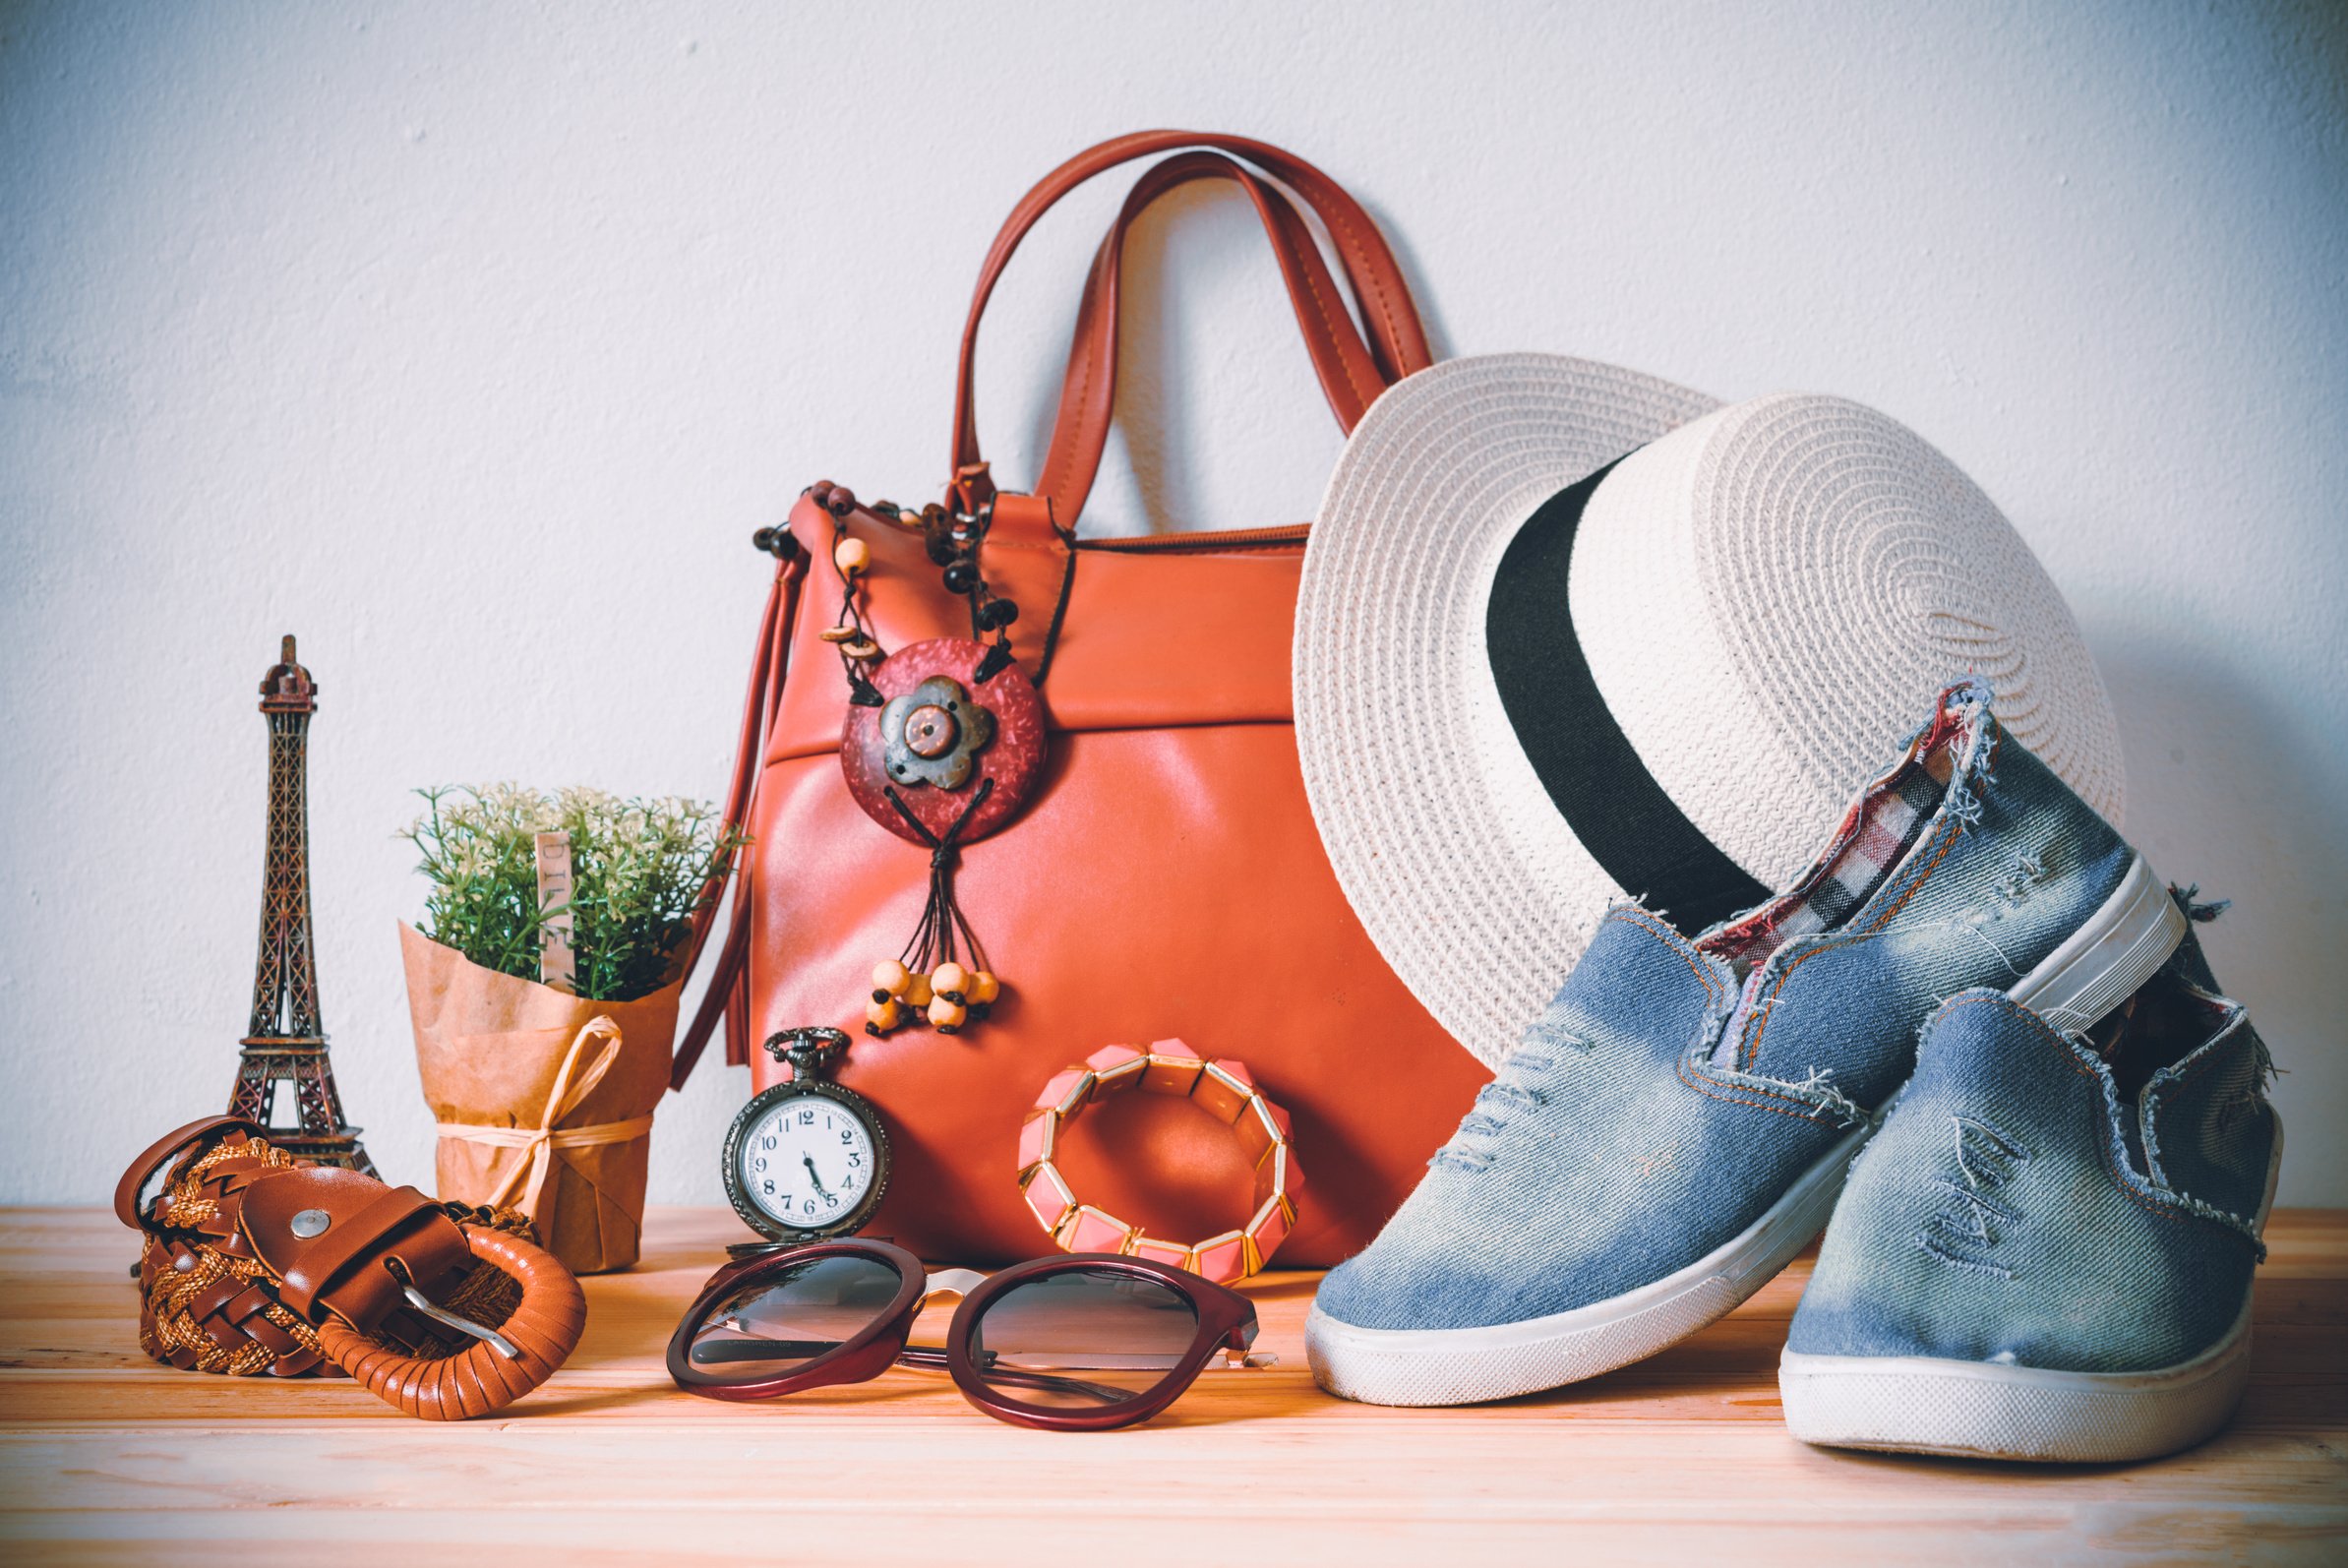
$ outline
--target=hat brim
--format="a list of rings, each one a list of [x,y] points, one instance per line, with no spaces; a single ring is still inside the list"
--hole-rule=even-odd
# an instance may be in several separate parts
[[[1527,516],[1554,493],[1719,404],[1714,397],[1630,370],[1562,356],[1507,354],[1445,361],[1390,389],[1355,429],[1331,478],[1304,556],[1294,647],[1295,734],[1310,807],[1341,886],[1377,948],[1437,1022],[1483,1061],[1496,1064],[1550,996],[1618,888],[1575,839],[1515,742],[1486,658],[1486,610],[1496,566]]]

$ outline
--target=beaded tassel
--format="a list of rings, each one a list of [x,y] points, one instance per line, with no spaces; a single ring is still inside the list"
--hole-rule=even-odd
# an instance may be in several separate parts
[[[945,834],[933,834],[906,806],[892,787],[886,797],[933,851],[930,890],[922,923],[900,957],[874,966],[874,988],[867,1009],[867,1032],[880,1037],[907,1020],[909,1012],[920,1013],[940,1033],[955,1034],[968,1023],[983,1020],[999,993],[999,982],[987,968],[983,948],[954,898],[953,874],[960,832],[993,792],[993,780],[985,779]],[[971,961],[968,966],[958,960],[965,949]]]
[[[1002,990],[954,895],[954,874],[964,833],[995,789],[995,778],[983,778],[944,832],[923,822],[892,784],[879,793],[916,839],[932,851],[930,884],[921,925],[898,957],[875,964],[866,1014],[866,1032],[878,1037],[911,1022],[924,1021],[940,1033],[953,1034],[986,1017]],[[842,592],[836,621],[818,634],[840,654],[853,706],[889,710],[885,720],[911,729],[910,758],[891,758],[894,777],[958,789],[966,772],[923,779],[920,761],[933,761],[960,734],[972,753],[986,746],[995,719],[983,708],[965,712],[950,705],[964,691],[953,679],[928,708],[900,717],[873,680],[885,652],[866,615],[865,592],[873,563],[872,546],[848,532],[847,521],[860,506],[847,488],[820,480],[809,496],[833,521],[832,561]],[[942,569],[947,591],[969,599],[974,639],[992,633],[993,638],[963,680],[982,688],[1011,667],[1010,627],[1018,619],[1018,605],[992,592],[979,569],[978,550],[985,519],[962,518],[934,505],[915,512],[880,501],[867,511],[923,533],[930,560]],[[879,800],[865,799],[866,810],[881,816]]]

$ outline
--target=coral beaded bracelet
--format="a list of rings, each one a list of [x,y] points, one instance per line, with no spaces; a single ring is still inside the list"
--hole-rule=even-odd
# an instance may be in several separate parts
[[[1113,1252],[1150,1259],[1227,1284],[1260,1272],[1295,1223],[1295,1195],[1304,1181],[1293,1155],[1290,1116],[1260,1093],[1244,1063],[1230,1058],[1202,1059],[1179,1040],[1165,1040],[1145,1051],[1114,1045],[1054,1075],[1044,1088],[1020,1133],[1018,1178],[1026,1204],[1062,1251]],[[1092,1101],[1136,1087],[1148,1092],[1188,1098],[1200,1109],[1232,1127],[1256,1166],[1255,1208],[1244,1226],[1191,1244],[1152,1237],[1098,1207],[1079,1202],[1054,1161],[1065,1129]]]

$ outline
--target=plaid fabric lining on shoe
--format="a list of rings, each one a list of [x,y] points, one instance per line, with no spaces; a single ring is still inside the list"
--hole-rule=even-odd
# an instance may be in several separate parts
[[[1698,941],[1698,947],[1726,959],[1743,982],[1739,1000],[1716,1049],[1716,1059],[1733,1060],[1770,956],[1797,937],[1835,930],[1860,909],[1909,854],[1947,799],[1960,759],[1974,741],[1974,727],[1987,713],[1987,692],[1968,683],[1942,692],[1933,720],[1915,736],[1894,767],[1868,785],[1844,815],[1826,851],[1787,892]]]
[[[1795,937],[1834,929],[1860,907],[1907,853],[1945,798],[1962,734],[1945,734],[1937,724],[1890,773],[1875,782],[1846,813],[1828,850],[1790,891],[1703,940],[1699,945],[1727,959],[1740,971],[1761,966],[1771,954]]]
[[[1797,937],[1834,929],[1863,905],[1912,848],[1946,797],[1962,736],[1940,738],[1935,733],[1917,742],[1931,748],[1919,756],[1912,753],[1893,772],[1875,783],[1846,814],[1831,848],[1792,890],[1699,944],[1729,958],[1745,982],[1739,999],[1716,1049],[1716,1059],[1733,1061],[1767,974],[1764,965],[1770,955]]]

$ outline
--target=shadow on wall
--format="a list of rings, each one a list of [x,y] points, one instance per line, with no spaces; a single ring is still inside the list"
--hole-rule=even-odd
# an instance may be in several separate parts
[[[2244,1002],[2286,1075],[2274,1092],[2288,1131],[2339,1125],[2348,1115],[2348,1094],[2330,1057],[2342,1043],[2339,1016],[2315,1004],[2329,986],[2308,984],[2306,976],[2333,974],[2348,955],[2348,841],[2337,829],[2348,781],[2304,717],[2261,700],[2256,683],[2236,679],[2224,660],[2190,642],[2159,642],[2113,628],[2090,627],[2087,633],[2117,708],[2128,768],[2127,832],[2166,878],[2200,885],[2202,897],[2232,899],[2232,909],[2203,933],[2213,967],[2229,994]],[[2348,1155],[2319,1138],[2303,1138],[2285,1161],[2284,1194],[2334,1191],[2348,1171],[2307,1167],[2310,1158],[2348,1166]]]

